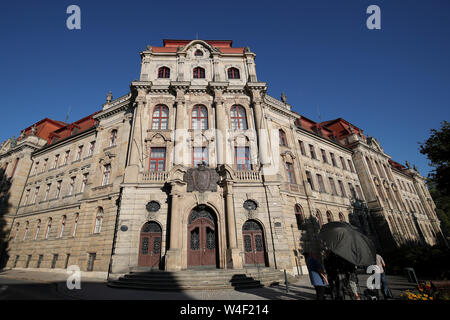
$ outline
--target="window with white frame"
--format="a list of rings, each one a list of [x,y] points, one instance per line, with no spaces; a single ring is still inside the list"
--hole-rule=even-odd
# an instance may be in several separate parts
[[[48,199],[49,193],[51,186],[51,184],[47,184],[45,193],[44,197],[44,201],[47,201]]]
[[[27,220],[25,227],[25,229],[23,237],[23,241],[25,241],[28,233],[29,227],[29,223]]]
[[[62,181],[61,180],[57,182],[56,192],[55,197],[55,199],[59,198],[59,197],[61,190]]]
[[[32,202],[33,204],[36,203],[37,196],[39,192],[40,187],[36,187],[35,192],[33,196],[33,200]]]
[[[58,164],[59,158],[60,155],[58,153],[56,156],[55,154],[53,166],[52,168],[57,168]]]
[[[77,229],[79,217],[79,213],[78,212],[75,216],[74,223],[73,231],[72,233],[72,237],[75,237]]]
[[[69,191],[68,195],[72,195],[73,193],[74,188],[76,179],[76,177],[71,177],[70,183],[69,186]]]
[[[69,150],[65,152],[64,160],[63,161],[63,165],[66,165],[68,161],[70,154],[70,150]]]
[[[92,141],[91,143],[90,141],[89,150],[88,156],[92,156],[94,152],[95,145],[95,141]]]
[[[37,222],[35,235],[34,240],[37,240],[39,235],[40,229],[41,220],[38,220]]]
[[[112,165],[108,164],[104,166],[103,174],[102,185],[103,186],[109,184],[111,170],[111,166]]]
[[[83,146],[79,146],[78,149],[77,155],[76,157],[76,161],[81,159],[83,150]]]
[[[52,218],[49,218],[46,231],[45,235],[45,239],[48,239],[49,236],[51,231],[52,222]]]
[[[94,232],[96,234],[101,232],[102,223],[103,219],[103,210],[100,206],[97,211],[95,223]]]
[[[88,173],[87,173],[83,175],[83,178],[81,186],[80,193],[84,192],[87,182],[88,178]]]
[[[60,235],[59,233],[59,238],[62,238],[63,236],[64,231],[66,222],[66,217],[65,214],[62,218],[61,224]]]
[[[110,146],[115,146],[117,141],[117,130],[115,129],[111,131],[110,138]]]

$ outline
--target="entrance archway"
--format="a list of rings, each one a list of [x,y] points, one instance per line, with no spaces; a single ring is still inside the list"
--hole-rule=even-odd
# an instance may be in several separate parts
[[[189,217],[188,223],[187,260],[188,267],[207,267],[216,268],[218,259],[217,254],[218,254],[217,245],[217,225],[215,215],[212,210],[205,206],[200,206],[193,209]]]
[[[259,265],[266,266],[267,262],[266,258],[266,254],[265,241],[263,231],[261,225],[257,222],[253,220],[249,220],[244,223],[243,228],[244,252],[244,261],[246,265]]]
[[[161,246],[162,232],[161,228],[158,223],[152,221],[145,223],[141,230],[140,237],[140,244],[139,253],[138,266],[142,266],[155,268],[159,269],[161,258]]]

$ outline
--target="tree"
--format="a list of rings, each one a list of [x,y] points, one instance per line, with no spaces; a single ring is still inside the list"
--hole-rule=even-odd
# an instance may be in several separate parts
[[[425,142],[420,145],[420,152],[428,157],[434,169],[429,175],[428,187],[437,207],[437,214],[441,221],[442,228],[447,237],[450,235],[450,123],[444,120],[441,124],[441,128],[439,130],[431,129],[431,135]]]

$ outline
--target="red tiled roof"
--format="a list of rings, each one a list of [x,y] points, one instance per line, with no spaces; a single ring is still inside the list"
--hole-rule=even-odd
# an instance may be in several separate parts
[[[156,53],[174,53],[178,51],[178,47],[182,47],[188,45],[192,40],[182,40],[164,39],[163,42],[164,46],[160,47],[152,46],[152,51]],[[215,48],[219,49],[223,53],[243,53],[245,48],[232,48],[232,40],[203,40]]]
[[[91,128],[96,124],[96,120],[92,117],[96,114],[101,111],[98,111],[88,116],[74,122],[56,130],[50,133],[47,138],[48,144],[52,144],[62,140],[70,136],[87,130]]]

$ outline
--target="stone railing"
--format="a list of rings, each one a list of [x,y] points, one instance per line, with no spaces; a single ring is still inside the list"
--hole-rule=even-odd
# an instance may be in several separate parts
[[[164,171],[147,171],[142,174],[142,182],[158,182],[162,183],[166,181],[168,178],[168,172]]]
[[[237,171],[236,173],[236,177],[238,181],[247,182],[245,181],[252,182],[257,182],[261,181],[260,173],[259,171],[255,171],[247,170],[249,171],[242,170],[244,171]]]

